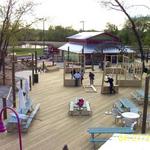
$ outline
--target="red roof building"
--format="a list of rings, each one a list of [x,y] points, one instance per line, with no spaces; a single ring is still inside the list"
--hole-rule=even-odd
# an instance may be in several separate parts
[[[83,32],[67,37],[68,41],[69,42],[63,45],[64,46],[59,47],[60,50],[67,51],[74,53],[78,53],[80,57],[83,52],[85,56],[85,63],[87,64],[91,64],[93,60],[94,62],[95,63],[99,63],[103,59],[105,55],[118,55],[122,52],[131,53],[131,54],[135,52],[134,51],[124,46],[122,46],[121,41],[118,37],[113,35],[109,33],[99,32]]]

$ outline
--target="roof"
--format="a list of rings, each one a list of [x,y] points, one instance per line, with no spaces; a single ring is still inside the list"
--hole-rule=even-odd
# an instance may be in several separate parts
[[[58,49],[66,51],[68,51],[68,47],[70,52],[78,53],[82,53],[83,45],[81,44],[70,43],[66,43],[66,44],[58,48]],[[96,48],[97,50],[97,45],[91,44],[87,44],[89,45],[84,45],[84,53],[88,54],[92,53],[96,52],[95,53],[97,52]],[[104,53],[108,53],[106,54],[111,53],[109,54],[114,53],[120,53],[120,50],[116,48],[106,48],[108,49],[104,49],[103,52]],[[127,48],[125,49],[127,53],[133,53],[136,51],[134,51],[129,48]]]
[[[70,39],[77,39],[84,40],[90,38],[94,36],[96,36],[103,33],[104,32],[82,32],[68,37],[66,38]]]

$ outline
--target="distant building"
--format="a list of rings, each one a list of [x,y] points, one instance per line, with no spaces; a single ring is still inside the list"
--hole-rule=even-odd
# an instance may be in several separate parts
[[[81,60],[82,53],[84,52],[85,58],[85,62],[86,64],[90,64],[93,62],[95,63],[93,64],[97,64],[105,59],[104,58],[106,54],[107,56],[107,60],[112,59],[108,57],[112,55],[120,55],[121,52],[125,52],[127,54],[131,55],[135,53],[134,51],[124,46],[122,46],[121,41],[118,37],[113,35],[109,33],[99,32],[83,32],[67,37],[68,41],[69,42],[63,45],[64,46],[59,47],[60,50],[79,54],[79,60]],[[115,58],[113,58],[114,60],[114,62],[116,62]]]

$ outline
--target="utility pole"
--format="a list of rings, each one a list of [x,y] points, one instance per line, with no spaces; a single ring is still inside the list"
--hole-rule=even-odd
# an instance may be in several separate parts
[[[45,18],[42,18],[43,22],[43,51],[45,47]]]
[[[85,21],[84,22],[83,20],[79,22],[82,23],[82,31],[84,31],[84,27]]]

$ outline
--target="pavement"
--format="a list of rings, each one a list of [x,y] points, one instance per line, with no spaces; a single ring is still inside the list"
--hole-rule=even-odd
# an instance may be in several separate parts
[[[3,107],[2,98],[4,97],[8,97],[7,96],[11,87],[9,86],[4,85],[6,86],[2,85],[0,85],[0,111]],[[12,105],[12,95],[10,95],[7,100],[6,103],[7,101],[7,106],[11,107]]]

